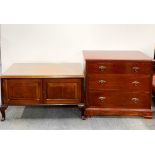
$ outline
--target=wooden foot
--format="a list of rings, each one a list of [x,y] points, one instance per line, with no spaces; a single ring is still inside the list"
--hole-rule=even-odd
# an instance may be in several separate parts
[[[0,108],[1,114],[2,114],[2,118],[1,121],[4,121],[6,117],[5,113],[5,109],[6,110],[8,106],[3,106],[3,104]]]
[[[85,110],[84,105],[78,105],[79,108],[81,112],[81,118],[82,120],[86,120],[87,117],[85,116],[84,112]]]
[[[152,119],[152,116],[144,116],[145,119]]]
[[[81,116],[82,121],[83,120],[84,120],[88,119],[84,116]]]

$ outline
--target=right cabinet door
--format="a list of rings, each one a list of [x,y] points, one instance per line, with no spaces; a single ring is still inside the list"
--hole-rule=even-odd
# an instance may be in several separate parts
[[[47,104],[77,104],[81,102],[81,79],[44,79],[43,84],[43,93],[44,103]]]

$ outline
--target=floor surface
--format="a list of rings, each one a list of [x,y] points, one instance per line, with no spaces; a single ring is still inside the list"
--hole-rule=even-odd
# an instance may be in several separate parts
[[[8,107],[7,111],[6,112],[6,119],[4,122],[0,122],[0,130],[15,130],[13,129],[19,130],[24,130],[22,129],[29,130],[150,130],[148,129],[153,130],[155,129],[155,108],[153,105],[153,119],[145,119],[142,117],[126,117],[120,116],[122,117],[112,116],[93,117],[86,119],[88,120],[81,120],[80,116],[80,112],[78,108],[75,106],[61,106],[39,107],[27,107],[21,106],[23,107],[12,106],[14,107]]]

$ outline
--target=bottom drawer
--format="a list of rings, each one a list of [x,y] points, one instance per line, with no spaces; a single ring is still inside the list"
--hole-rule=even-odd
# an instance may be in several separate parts
[[[125,93],[121,92],[121,93],[114,91],[109,91],[99,92],[93,91],[95,92],[89,92],[87,96],[87,107],[94,107],[111,108],[121,108],[138,109],[146,109],[151,108],[151,97],[150,93],[131,93],[133,92]]]

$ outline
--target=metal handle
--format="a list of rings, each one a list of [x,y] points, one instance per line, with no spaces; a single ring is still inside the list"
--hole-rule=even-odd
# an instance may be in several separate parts
[[[135,84],[133,85],[137,86],[141,83],[138,81],[133,81],[132,84]]]
[[[136,67],[132,67],[132,69],[135,71],[133,72],[138,72],[140,68],[141,67],[134,66]]]
[[[106,66],[99,66],[100,71],[102,71],[103,72],[106,68]]]
[[[107,82],[104,80],[101,80],[97,81],[101,84],[103,84]]]
[[[131,101],[135,103],[138,103],[139,101],[139,99],[137,98],[132,98]]]
[[[102,96],[98,98],[102,103],[106,98],[107,97]]]

